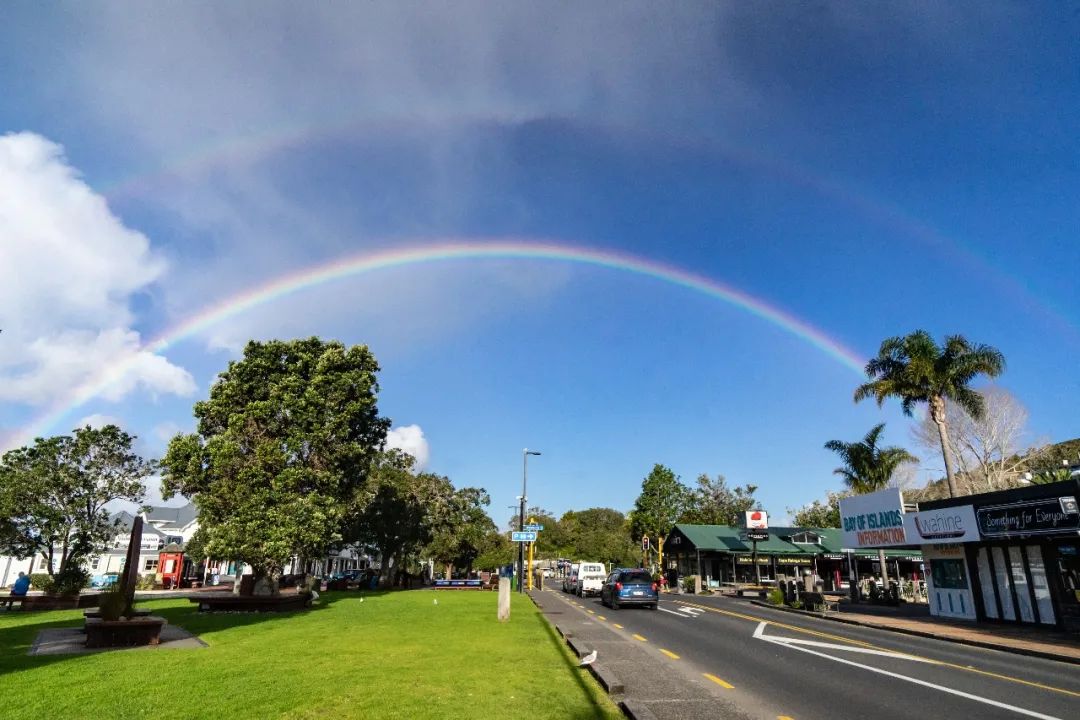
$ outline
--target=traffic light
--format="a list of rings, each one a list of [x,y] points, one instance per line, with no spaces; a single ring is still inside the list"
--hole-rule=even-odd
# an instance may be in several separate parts
[[[650,547],[650,542],[649,537],[646,535],[642,537],[642,548],[643,552],[648,552]]]

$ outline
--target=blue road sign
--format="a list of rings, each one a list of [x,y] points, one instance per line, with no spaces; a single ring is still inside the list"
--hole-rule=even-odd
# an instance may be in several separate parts
[[[533,531],[523,531],[525,532],[512,531],[512,542],[535,542],[537,538],[537,532]]]
[[[542,524],[525,524],[523,528],[527,531],[532,531],[536,532],[541,531],[545,528]]]

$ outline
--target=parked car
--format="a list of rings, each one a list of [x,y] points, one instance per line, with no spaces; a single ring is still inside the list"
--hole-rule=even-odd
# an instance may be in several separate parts
[[[555,572],[553,568],[543,568],[543,578],[555,578]]]
[[[657,583],[653,579],[650,573],[643,569],[620,569],[611,573],[603,584],[600,594],[602,603],[617,611],[621,606],[632,605],[645,605],[654,611],[658,608],[659,595]]]
[[[569,570],[563,580],[562,588],[564,592],[575,593],[576,589],[577,577],[579,565],[575,563],[571,565]]]
[[[583,562],[579,566],[575,591],[579,597],[586,597],[592,595],[599,595],[601,591],[607,572],[604,564],[596,562]]]

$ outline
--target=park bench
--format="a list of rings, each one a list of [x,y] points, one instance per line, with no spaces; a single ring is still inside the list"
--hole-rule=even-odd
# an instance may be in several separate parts
[[[802,600],[805,608],[818,611],[824,614],[830,611],[838,612],[839,601],[835,599],[818,592],[807,592],[802,594]]]
[[[309,606],[312,600],[311,596],[305,593],[284,593],[272,596],[240,595],[217,593],[206,593],[189,596],[189,601],[198,605],[199,612],[213,611],[268,612],[275,612],[299,610]]]
[[[17,603],[20,607],[24,607],[24,603],[28,596],[24,595],[11,595],[7,596],[0,596],[0,604],[8,609],[13,609],[13,605]]]

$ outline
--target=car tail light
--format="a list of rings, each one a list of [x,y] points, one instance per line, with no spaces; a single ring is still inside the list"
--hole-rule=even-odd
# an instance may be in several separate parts
[[[653,582],[651,586],[652,591],[656,591],[657,589],[657,583],[655,582]]]
[[[616,591],[621,591],[622,589],[622,584],[621,582],[617,582],[616,581],[615,586]]]

